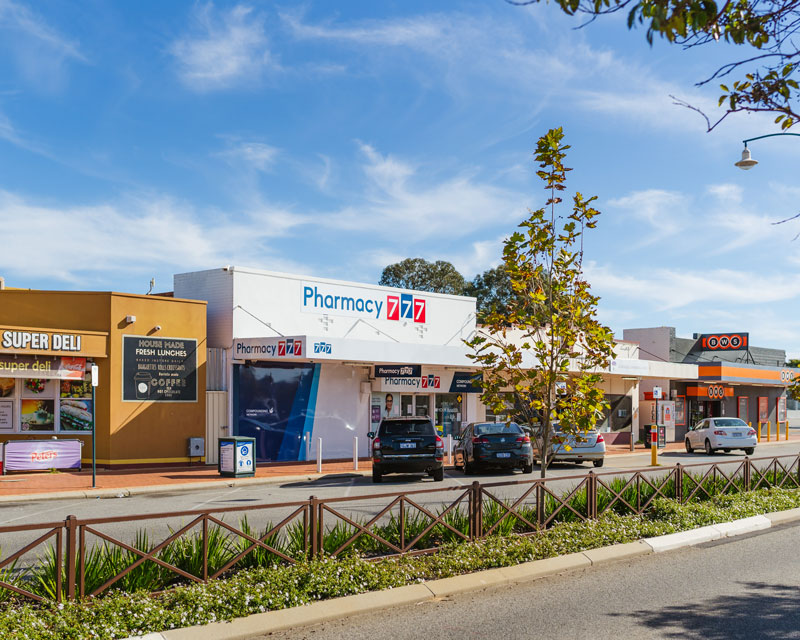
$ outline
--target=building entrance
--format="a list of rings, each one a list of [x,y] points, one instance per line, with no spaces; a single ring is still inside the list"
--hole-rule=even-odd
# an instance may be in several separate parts
[[[401,416],[415,416],[419,417],[426,416],[431,416],[430,407],[430,396],[425,394],[403,394],[401,397]]]

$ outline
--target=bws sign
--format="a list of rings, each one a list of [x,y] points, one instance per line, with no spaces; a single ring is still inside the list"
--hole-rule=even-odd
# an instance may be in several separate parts
[[[302,287],[302,312],[395,321],[408,320],[418,323],[426,323],[427,300],[422,297],[406,293],[390,294],[374,290],[340,285],[325,285],[303,282]]]
[[[708,351],[727,350],[748,350],[749,337],[749,333],[733,333],[731,334],[702,334],[699,339],[699,343],[702,350]]]

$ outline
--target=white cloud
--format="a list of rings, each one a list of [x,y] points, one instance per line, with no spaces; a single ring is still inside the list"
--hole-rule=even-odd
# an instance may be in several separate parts
[[[478,230],[517,221],[525,213],[526,195],[481,182],[467,173],[437,181],[431,180],[422,169],[392,156],[384,156],[368,145],[360,145],[366,160],[363,169],[367,181],[363,201],[350,205],[339,211],[318,216],[320,223],[333,228],[365,232],[395,239],[401,237],[409,247],[444,234],[449,238],[462,237]]]
[[[782,273],[753,273],[728,269],[713,269],[692,271],[675,268],[651,268],[646,271],[638,270],[636,275],[619,273],[611,267],[590,263],[585,270],[594,290],[605,298],[623,300],[640,307],[644,305],[655,311],[672,311],[692,305],[699,305],[691,311],[696,315],[705,313],[707,309],[758,307],[768,304],[795,299],[800,293],[796,288],[797,275]]]
[[[27,7],[12,0],[0,0],[0,46],[9,49],[21,74],[39,90],[47,92],[60,89],[66,81],[66,65],[68,61],[88,62],[77,42],[69,39],[47,24],[45,20]]]
[[[211,3],[197,7],[193,15],[194,27],[190,34],[174,42],[169,50],[177,59],[180,79],[192,89],[199,91],[209,91],[228,88],[236,85],[258,82],[264,70],[278,67],[271,55],[263,18],[244,5],[238,5],[228,11],[218,10]]]
[[[706,190],[722,203],[728,205],[737,205],[741,203],[743,199],[743,190],[741,186],[734,184],[727,183],[727,184],[710,185]]]
[[[253,170],[261,172],[267,172],[271,170],[279,153],[278,149],[264,143],[251,141],[230,140],[228,149],[218,154],[230,163],[234,165],[242,165]]]
[[[136,196],[115,204],[61,207],[45,206],[0,190],[0,222],[3,229],[4,250],[0,258],[0,271],[26,279],[43,278],[85,285],[86,280],[101,276],[162,272],[171,273],[220,264],[235,263],[298,270],[302,267],[278,256],[274,242],[303,221],[290,211],[275,208],[256,208],[238,216],[227,216],[214,210],[203,216],[191,206],[165,197]]]
[[[633,218],[649,225],[659,235],[653,234],[644,240],[642,244],[648,244],[655,241],[659,236],[670,235],[680,232],[684,228],[689,205],[689,200],[685,195],[678,192],[655,189],[648,189],[634,192],[623,197],[609,200],[609,205],[626,211]]]

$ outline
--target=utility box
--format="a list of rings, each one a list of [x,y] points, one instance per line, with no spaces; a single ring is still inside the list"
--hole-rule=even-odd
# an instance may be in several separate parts
[[[197,457],[201,457],[205,456],[205,439],[201,437],[192,437],[188,439],[188,456],[191,458]]]
[[[251,477],[255,475],[255,438],[236,436],[219,438],[219,454],[218,471],[221,476],[230,477]]]

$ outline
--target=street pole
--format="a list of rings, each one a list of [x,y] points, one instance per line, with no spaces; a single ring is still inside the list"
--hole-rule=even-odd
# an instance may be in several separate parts
[[[92,365],[91,370],[92,396],[92,488],[96,488],[96,409],[95,404],[96,396],[95,392],[99,382],[99,373],[97,365]]]

